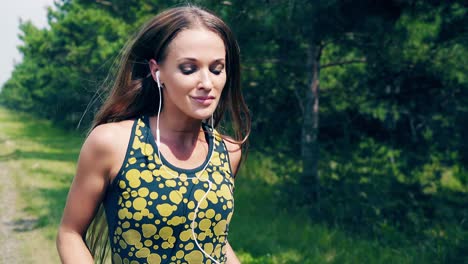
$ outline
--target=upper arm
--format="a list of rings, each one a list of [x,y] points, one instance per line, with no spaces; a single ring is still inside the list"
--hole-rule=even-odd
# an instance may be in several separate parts
[[[109,172],[111,168],[113,151],[111,142],[112,137],[108,127],[101,126],[94,129],[88,137],[82,147],[78,161],[76,173],[70,188],[61,224],[61,228],[84,235],[105,193],[109,180]]]
[[[227,240],[226,245],[226,255],[227,259],[226,260],[226,264],[240,264],[240,262],[231,246]]]
[[[241,159],[242,156],[241,145],[234,143],[229,140],[224,140],[229,156],[230,163],[232,170],[232,174],[234,178],[237,173]]]

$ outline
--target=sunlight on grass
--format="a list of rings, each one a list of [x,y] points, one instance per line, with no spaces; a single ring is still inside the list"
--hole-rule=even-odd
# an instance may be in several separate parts
[[[398,246],[391,246],[350,233],[341,228],[333,228],[312,220],[305,210],[296,208],[288,202],[280,190],[286,178],[276,170],[275,162],[272,158],[253,152],[237,176],[235,191],[235,213],[230,226],[229,241],[243,263],[269,263],[273,264],[312,263],[433,263],[430,258],[432,252],[422,252],[418,245],[412,245],[395,237],[393,243]],[[10,112],[0,107],[0,142],[3,146],[0,150],[0,162],[6,165],[11,174],[15,178],[21,192],[23,212],[35,221],[33,228],[39,230],[47,245],[38,245],[33,241],[29,241],[28,252],[39,246],[44,246],[49,249],[51,258],[56,257],[54,240],[70,184],[74,174],[79,150],[84,137],[76,133],[63,131],[55,128],[46,121],[37,120],[26,115]]]
[[[237,176],[235,192],[236,203],[235,212],[230,228],[229,242],[238,253],[242,263],[270,263],[274,264],[287,263],[407,263],[431,263],[430,259],[420,253],[417,247],[412,247],[402,242],[401,249],[382,245],[379,242],[357,237],[337,228],[326,227],[322,224],[313,223],[306,211],[292,207],[282,207],[278,204],[289,204],[285,202],[274,202],[285,198],[279,197],[282,180],[280,176],[275,173],[273,160],[258,153],[251,153],[248,160]]]
[[[55,238],[65,201],[74,171],[79,148],[82,140],[82,136],[55,128],[48,121],[38,120],[25,114],[15,113],[0,107],[0,145],[0,160],[9,172],[9,177],[14,178],[20,192],[19,210],[21,211],[17,218],[18,223],[29,223],[21,227],[32,234],[39,233],[41,237],[24,243],[24,251],[34,255],[35,248],[44,248],[42,255],[46,258],[56,263],[57,254],[55,248]]]

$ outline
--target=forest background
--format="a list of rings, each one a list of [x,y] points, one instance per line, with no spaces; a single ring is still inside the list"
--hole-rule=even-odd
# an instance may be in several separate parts
[[[339,231],[346,237],[358,237],[400,252],[406,247],[414,250],[407,263],[466,263],[468,247],[468,145],[464,138],[468,133],[468,63],[468,18],[466,1],[406,0],[338,0],[324,1],[286,0],[230,1],[198,0],[191,3],[210,9],[221,16],[233,29],[241,48],[243,92],[252,114],[253,127],[250,142],[251,154],[237,181],[245,178],[266,192],[261,197],[277,211],[303,218],[305,222]],[[11,77],[0,90],[0,104],[13,110],[31,113],[37,117],[49,120],[55,125],[84,135],[107,92],[99,89],[106,81],[125,42],[143,22],[163,9],[188,3],[174,0],[61,0],[48,10],[49,28],[39,29],[29,22],[21,23],[23,61],[16,65]],[[265,248],[244,244],[244,260],[251,263],[304,263],[315,254],[305,245],[314,241],[311,237],[303,237],[302,242],[286,242],[291,249],[297,243],[297,257],[272,258]],[[262,236],[253,230],[249,244]],[[344,263],[336,257],[329,262]],[[282,246],[271,245],[273,252]],[[262,175],[254,179],[249,174]]]

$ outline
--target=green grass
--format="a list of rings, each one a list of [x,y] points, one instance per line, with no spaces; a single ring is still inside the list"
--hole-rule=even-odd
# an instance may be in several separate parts
[[[418,243],[402,240],[402,236],[390,237],[386,239],[373,239],[347,231],[343,228],[332,228],[322,223],[315,222],[301,209],[295,209],[292,205],[287,208],[278,204],[289,204],[280,190],[283,178],[272,169],[274,161],[258,153],[251,153],[248,160],[240,171],[236,180],[235,199],[235,212],[230,229],[229,241],[243,263],[386,263],[438,263],[433,258],[435,249],[424,241]],[[54,241],[57,229],[65,202],[68,189],[74,174],[77,157],[84,137],[75,132],[68,132],[55,128],[48,122],[23,114],[0,108],[0,163],[7,168],[15,179],[20,192],[22,209],[27,216],[34,220],[30,227],[40,234],[50,250],[47,256],[56,260]],[[37,246],[37,242],[26,239],[25,251],[30,251]]]
[[[18,238],[22,244],[20,248],[23,252],[22,263],[58,263],[58,258],[55,248],[55,238],[57,229],[65,203],[68,190],[74,173],[76,161],[82,139],[77,133],[70,133],[53,127],[49,122],[37,119],[28,115],[0,108],[0,166],[8,171],[7,175],[13,178],[19,194],[17,205],[19,213],[15,217],[15,228]],[[38,252],[42,259],[37,259]]]
[[[373,240],[350,233],[340,228],[331,228],[319,223],[313,223],[304,210],[292,208],[282,208],[277,204],[289,204],[283,200],[281,203],[275,202],[283,198],[280,189],[281,178],[272,171],[273,161],[257,153],[252,153],[244,167],[240,172],[236,181],[236,209],[230,229],[230,243],[236,250],[243,263],[362,263],[433,263],[431,252],[424,253],[425,248],[418,245],[413,245],[408,241],[390,241],[400,246],[394,247],[383,244],[377,240]]]

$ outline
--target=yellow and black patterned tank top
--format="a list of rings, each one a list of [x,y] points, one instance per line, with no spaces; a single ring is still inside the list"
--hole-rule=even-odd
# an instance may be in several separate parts
[[[181,169],[170,164],[163,156],[159,160],[156,143],[149,128],[149,118],[145,116],[135,120],[124,163],[118,174],[109,187],[104,202],[108,224],[112,258],[114,264],[124,263],[128,264],[145,263],[151,264],[168,263],[225,263],[225,257],[228,228],[234,207],[233,192],[233,179],[226,146],[218,133],[205,133],[209,147],[209,154],[202,165],[194,169]],[[204,131],[210,129],[207,124],[203,124]],[[198,214],[194,214],[198,205]]]

